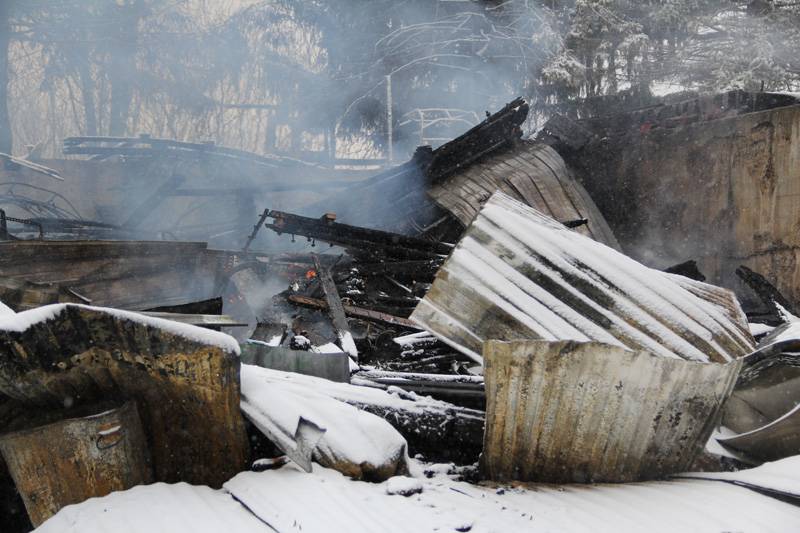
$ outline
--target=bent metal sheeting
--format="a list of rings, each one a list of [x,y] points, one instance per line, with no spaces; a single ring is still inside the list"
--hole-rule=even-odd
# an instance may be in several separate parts
[[[750,352],[754,346],[744,315],[732,294],[726,290],[695,282],[691,283],[645,266],[605,245],[570,230],[556,221],[497,191],[487,202],[437,275],[431,289],[412,314],[411,319],[480,363],[483,342],[490,339],[505,340],[523,339],[597,341],[634,350],[646,350],[656,355],[702,362],[726,362]]]

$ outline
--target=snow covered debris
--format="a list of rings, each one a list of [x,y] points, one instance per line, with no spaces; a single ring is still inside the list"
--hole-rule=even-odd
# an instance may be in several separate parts
[[[725,362],[748,353],[755,346],[744,316],[733,294],[725,290],[650,269],[609,247],[571,230],[534,209],[498,192],[491,197],[440,270],[430,290],[411,316],[413,321],[478,362],[482,361],[481,353],[483,341],[490,339],[507,340],[524,339],[596,341],[627,348],[645,350],[660,356],[704,362]]]
[[[300,374],[242,365],[241,371],[244,395],[252,382],[264,387],[275,385],[279,388],[289,386],[296,391],[310,391],[364,410],[376,415],[391,423],[406,440],[411,450],[424,453],[427,458],[442,460],[476,461],[482,445],[484,422],[484,411],[464,408],[450,403],[416,395],[395,387],[384,390],[374,387],[375,383],[364,380],[366,386],[357,386]]]
[[[294,455],[296,444],[291,441],[300,427],[310,422],[324,431],[312,449],[313,459],[323,465],[328,466],[356,479],[382,480],[407,471],[406,441],[388,422],[374,415],[355,408],[301,383],[294,383],[288,380],[280,381],[273,379],[276,372],[250,365],[242,365],[241,376],[242,397],[241,408],[247,417],[290,457]]]
[[[389,479],[386,483],[386,493],[390,495],[399,495],[407,497],[412,495],[421,493],[423,490],[423,483],[418,479],[405,476],[396,476]]]

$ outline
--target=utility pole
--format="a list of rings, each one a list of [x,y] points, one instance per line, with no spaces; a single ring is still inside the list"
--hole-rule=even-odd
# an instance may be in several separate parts
[[[386,75],[386,89],[387,111],[387,126],[388,148],[388,160],[389,164],[393,164],[393,124],[392,101],[392,94],[391,75]]]

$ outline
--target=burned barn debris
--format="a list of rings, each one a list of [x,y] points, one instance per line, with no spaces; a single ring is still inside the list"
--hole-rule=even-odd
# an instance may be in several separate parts
[[[0,446],[0,496],[24,505],[33,526],[59,524],[85,499],[188,489],[182,482],[218,488],[182,494],[191,500],[226,496],[234,509],[269,509],[267,524],[281,523],[290,514],[259,497],[276,474],[303,488],[323,477],[334,488],[344,476],[379,487],[382,496],[412,501],[446,480],[457,495],[483,489],[466,481],[499,483],[494,496],[502,497],[504,483],[629,483],[668,478],[697,468],[755,465],[800,454],[798,439],[797,327],[793,317],[794,288],[783,292],[746,265],[738,272],[762,306],[741,310],[742,285],[711,285],[725,280],[706,255],[671,255],[678,260],[648,261],[629,251],[631,230],[615,233],[604,216],[609,200],[598,191],[609,184],[588,184],[585,158],[628,129],[630,117],[552,120],[536,141],[522,137],[529,104],[518,98],[450,142],[436,148],[420,147],[410,161],[366,178],[279,157],[265,157],[208,144],[139,137],[83,137],[64,140],[65,153],[87,158],[51,166],[80,192],[88,189],[85,169],[115,168],[114,184],[133,191],[128,172],[141,172],[149,186],[112,218],[102,186],[91,209],[61,188],[0,196],[0,206],[26,207],[28,219],[9,215],[0,230]],[[707,102],[633,113],[650,126],[641,135],[748,116],[791,101],[779,98],[765,102],[731,94],[719,113]],[[212,184],[227,165],[240,174],[233,209],[220,207],[194,229],[150,225],[174,198],[205,200],[183,205],[195,222],[214,200],[232,197]],[[57,452],[47,474],[34,468],[62,432],[76,438]],[[303,202],[287,202],[282,193],[309,190]],[[26,180],[37,169],[19,167]]]
[[[487,416],[482,467],[487,477],[503,480],[516,479],[554,482],[627,481],[660,477],[688,469],[707,441],[723,404],[729,396],[741,364],[739,358],[755,348],[745,318],[733,295],[716,287],[648,269],[607,246],[575,233],[538,212],[498,192],[490,199],[442,267],[431,288],[410,318],[485,366]]]

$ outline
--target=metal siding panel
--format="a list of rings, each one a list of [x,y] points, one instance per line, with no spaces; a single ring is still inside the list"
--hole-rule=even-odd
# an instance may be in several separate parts
[[[688,469],[707,441],[719,416],[720,407],[731,392],[741,365],[741,360],[722,365],[698,363],[661,357],[595,342],[590,343],[531,341],[506,342],[488,341],[484,347],[487,417],[481,466],[487,478],[497,480],[526,480],[557,483],[584,482],[624,482],[659,478]]]

